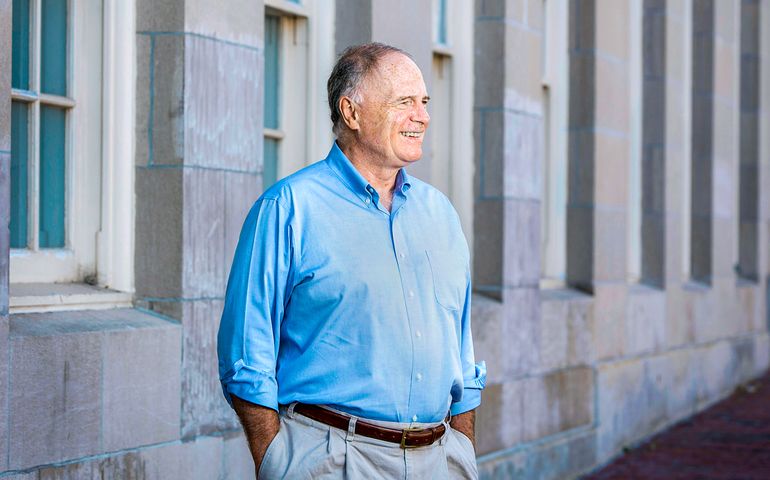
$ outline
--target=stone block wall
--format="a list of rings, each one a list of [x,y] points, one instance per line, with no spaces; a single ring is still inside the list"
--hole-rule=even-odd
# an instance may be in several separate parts
[[[481,478],[570,479],[610,460],[623,449],[728,395],[738,384],[759,375],[770,364],[770,88],[770,27],[770,0],[643,0],[643,18],[633,17],[630,0],[570,0],[569,5],[569,66],[570,78],[566,287],[540,289],[540,236],[545,127],[541,76],[546,22],[543,2],[530,0],[474,0],[474,85],[466,88],[473,100],[474,162],[474,266],[473,330],[477,357],[487,361],[490,376],[476,420]],[[225,8],[209,0],[136,0],[135,244],[136,309],[8,315],[9,102],[0,103],[0,342],[9,354],[0,356],[0,479],[140,478],[253,479],[254,468],[237,420],[222,398],[217,377],[215,342],[229,265],[244,215],[262,190],[263,2],[236,0]],[[388,41],[412,52],[425,73],[431,71],[430,3],[336,0],[334,50],[370,40]],[[642,280],[637,283],[626,280],[630,115],[643,115],[642,208]],[[634,112],[629,101],[630,22],[640,22],[643,35],[643,110]],[[10,65],[11,0],[0,0],[0,66]],[[755,206],[739,182],[744,171],[755,175]],[[0,68],[0,96],[10,96],[10,68]],[[430,180],[431,167],[427,162],[412,173]],[[702,177],[692,175],[691,165],[709,167]],[[694,49],[705,52],[698,62],[692,58]],[[752,121],[757,134],[745,134]]]
[[[505,51],[507,44],[496,40],[507,30],[527,30],[540,40],[546,32],[526,18],[538,17],[539,2],[492,2],[476,1],[476,204],[474,233],[477,246],[475,269],[478,290],[474,302],[474,334],[477,356],[488,359],[490,375],[478,416],[478,449],[481,478],[571,479],[609,461],[623,450],[728,395],[738,385],[758,376],[769,367],[767,253],[769,183],[767,171],[754,179],[761,184],[755,198],[762,207],[761,273],[751,280],[732,267],[743,254],[738,176],[748,144],[757,149],[770,144],[761,138],[755,144],[742,133],[740,121],[742,91],[753,84],[739,75],[761,61],[762,80],[770,77],[767,63],[769,2],[694,2],[687,0],[644,0],[641,19],[631,15],[630,1],[576,0],[569,2],[570,78],[567,229],[567,275],[565,288],[539,289],[534,278],[533,299],[511,278],[526,277],[531,267],[538,276],[539,208],[528,223],[505,213],[514,196],[487,202],[486,191],[504,178],[531,179],[543,158],[525,141],[507,144],[505,138],[531,131],[499,114],[494,120],[480,111],[514,92],[520,97],[528,84],[539,86],[540,70],[526,60],[541,48],[539,42]],[[626,280],[630,115],[642,115],[642,277],[638,283]],[[629,22],[642,24],[642,112],[632,111],[629,101]],[[762,10],[761,27],[745,20],[748,11]],[[758,102],[758,118],[766,118],[770,95]],[[530,111],[539,111],[536,89],[532,89]],[[516,238],[515,246],[506,250],[504,238]],[[504,26],[488,25],[490,18],[502,18]],[[537,206],[541,194],[536,187],[531,201]],[[769,129],[767,121],[758,127],[763,137]],[[491,280],[506,293],[485,286]],[[745,46],[750,39],[761,46]],[[506,195],[502,185],[494,193]]]

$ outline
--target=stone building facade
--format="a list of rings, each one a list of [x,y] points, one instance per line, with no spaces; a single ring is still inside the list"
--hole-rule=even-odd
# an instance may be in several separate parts
[[[332,140],[324,83],[338,53],[348,45],[379,40],[408,50],[423,70],[431,97],[432,124],[423,159],[411,172],[446,192],[458,210],[473,253],[473,329],[477,358],[487,360],[489,376],[477,422],[479,466],[483,478],[569,479],[603,464],[629,446],[711,404],[770,365],[770,0],[232,0],[226,3],[207,0],[0,0],[0,251],[0,479],[168,478],[253,479],[253,466],[235,416],[223,400],[217,378],[215,339],[229,265],[244,215],[268,183],[324,156]]]

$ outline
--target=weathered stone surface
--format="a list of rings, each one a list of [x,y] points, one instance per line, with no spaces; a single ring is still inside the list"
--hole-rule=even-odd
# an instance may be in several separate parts
[[[185,39],[184,57],[184,145],[183,150],[184,164],[198,167],[217,168],[256,173],[260,168],[262,155],[263,93],[263,55],[259,50],[249,47],[234,45],[211,39],[188,35]],[[260,16],[259,22],[252,22],[261,26],[264,22]],[[229,8],[216,10],[237,11]]]
[[[0,3],[0,31],[3,31],[0,35],[0,65],[6,66],[0,73],[0,94],[5,95],[10,95],[11,85],[11,58],[12,50],[11,46],[12,40],[12,0],[2,0]],[[11,107],[10,102],[6,101],[0,107],[0,151],[10,151],[11,147],[11,131],[10,127],[11,113]]]
[[[180,355],[179,326],[132,309],[13,315],[11,319],[10,359],[13,388],[10,401],[10,468],[19,469],[74,459],[107,451],[170,440],[178,437],[179,397],[178,363]]]
[[[214,8],[209,0],[184,0],[184,31],[190,32],[256,48],[263,48],[264,31],[263,2],[247,0],[235,0],[228,4],[228,8]]]
[[[597,462],[596,447],[596,435],[594,431],[587,431],[563,438],[555,439],[551,442],[530,444],[523,448],[501,457],[490,456],[486,460],[483,456],[479,462],[479,470],[480,478],[484,480],[501,480],[514,478],[519,479],[545,480],[570,478],[577,473],[587,470]]]
[[[628,178],[629,150],[629,140],[621,136],[597,132],[595,136],[595,170],[594,174],[595,202],[603,206],[625,207],[627,203],[629,184]]]
[[[625,338],[624,318],[626,313],[627,287],[623,282],[616,284],[606,284],[597,286],[594,293],[595,299],[594,307],[593,338],[593,345],[592,349],[596,359],[601,360],[622,355],[623,347],[626,343]]]
[[[504,166],[503,190],[505,197],[519,199],[539,199],[541,195],[542,184],[541,173],[541,165],[543,161],[543,117],[513,112],[506,112],[504,116],[504,158],[501,159]],[[497,162],[498,158],[492,157],[490,161]],[[487,195],[493,193],[488,191]]]
[[[251,454],[249,450],[247,441],[242,432],[237,434],[227,435],[223,438],[222,457],[222,470],[219,477],[226,480],[234,480],[255,478],[255,466]]]
[[[630,36],[628,35],[629,23],[629,0],[595,0],[596,18],[596,48],[604,54],[609,55],[622,61],[628,57]]]
[[[0,425],[8,425],[8,392],[9,372],[8,355],[0,355]],[[0,431],[0,472],[4,471],[8,469],[8,455],[3,452],[8,452],[9,444],[9,432],[7,428],[2,428]],[[0,316],[0,347],[6,349],[10,349],[9,336],[9,319],[7,314]]]
[[[483,51],[486,55],[475,55],[474,60],[474,74],[477,84],[474,90],[474,108],[491,108],[498,107],[504,102],[505,86],[505,63],[499,60],[505,56],[505,42],[506,28],[504,22],[497,20],[482,20],[476,20],[474,31],[474,39],[476,51]],[[487,4],[492,2],[480,2]]]
[[[474,240],[473,244],[474,252],[473,272],[475,285],[484,294],[500,300],[503,296],[499,289],[503,286],[503,273],[504,229],[503,225],[504,219],[504,203],[498,200],[476,200],[474,204]],[[496,287],[497,291],[489,290]]]
[[[507,288],[530,287],[538,286],[541,270],[540,261],[541,257],[540,252],[541,245],[540,238],[540,216],[541,210],[539,201],[514,200],[506,200],[504,204],[505,211],[504,220],[505,229],[504,272],[504,283]]]
[[[185,169],[183,175],[184,195],[185,201],[182,228],[183,243],[182,248],[182,273],[183,297],[188,299],[203,298],[221,298],[225,291],[227,266],[232,258],[226,258],[225,239],[225,218],[223,214],[225,207],[225,173],[217,170],[203,169]]]
[[[151,41],[151,75],[152,81],[150,93],[152,101],[148,112],[151,125],[148,131],[150,145],[149,149],[150,155],[149,162],[153,165],[180,165],[184,162],[185,126],[185,96],[184,92],[185,76],[185,34],[152,36]]]
[[[137,0],[136,27],[137,31],[161,31],[180,32],[184,30],[185,0],[175,0],[160,2],[149,0]]]
[[[503,292],[503,303],[505,310],[503,329],[505,344],[504,354],[507,378],[524,375],[536,369],[540,363],[540,352],[538,348],[540,341],[540,296],[538,288],[506,288]]]
[[[482,360],[486,361],[488,373],[487,380],[488,384],[503,382],[506,377],[506,358],[503,353],[508,349],[504,334],[504,308],[501,302],[482,295],[474,294],[472,300],[472,330],[474,345],[474,351],[477,361]]]
[[[540,344],[538,348],[540,352],[540,368],[544,371],[559,369],[571,366],[584,365],[588,364],[592,355],[592,341],[591,337],[593,317],[593,301],[590,296],[573,290],[542,290],[541,295],[541,323]]]
[[[136,209],[135,250],[143,254],[135,256],[135,283],[137,296],[142,297],[180,298],[182,294],[182,227],[183,171],[177,168],[165,169],[157,169],[137,168],[135,177],[136,191]]]
[[[626,325],[624,355],[630,355],[655,352],[665,347],[666,323],[666,301],[665,292],[640,285],[629,286],[627,298],[627,308],[625,317]]]
[[[520,389],[522,396],[522,415],[520,420],[522,424],[521,441],[527,442],[553,435],[583,426],[592,424],[594,404],[593,400],[594,378],[592,370],[586,366],[559,371],[542,376],[523,380]]]
[[[223,300],[200,300],[184,302],[183,308],[182,393],[182,421],[181,430],[183,438],[190,438],[223,430],[238,428],[238,422],[236,416],[223,397],[219,380],[216,349],[216,338],[223,306]]]
[[[230,268],[243,223],[249,211],[261,192],[261,182],[258,176],[245,173],[224,172],[225,193],[224,198],[224,209],[220,214],[224,222],[223,228],[224,234],[224,254],[225,278],[228,278]]]
[[[104,358],[103,394],[104,409],[103,420],[103,450],[114,451],[173,440],[179,436],[180,410],[180,388],[181,326],[160,320],[152,327],[118,330],[105,333],[103,350]]]
[[[102,377],[102,360],[99,354],[103,346],[103,335],[87,327],[94,319],[71,314],[69,322],[42,326],[30,324],[36,320],[23,316],[11,318],[10,353],[10,377],[13,387],[10,394],[9,411],[10,469],[20,469],[99,453],[101,445],[101,421],[102,397],[100,381]],[[62,329],[67,330],[73,323],[83,327],[67,335],[59,334]]]
[[[508,55],[515,54],[516,61],[499,62],[505,64],[505,86],[514,90],[519,94],[527,97],[535,101],[539,101],[542,94],[542,78],[533,72],[542,72],[542,33],[527,27],[514,26],[507,22],[505,34],[505,49]]]

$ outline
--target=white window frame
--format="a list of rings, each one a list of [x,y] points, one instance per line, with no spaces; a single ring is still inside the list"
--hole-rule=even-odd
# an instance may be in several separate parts
[[[334,48],[334,13],[333,2],[320,2],[313,0],[304,0],[301,4],[284,0],[265,0],[265,14],[274,14],[281,18],[281,31],[279,61],[281,68],[279,80],[279,129],[263,129],[265,138],[279,139],[278,150],[277,181],[312,163],[325,157],[333,139],[332,128],[326,100],[326,81],[335,61]]]
[[[134,223],[135,67],[135,0],[122,0],[118,2],[96,0],[70,1],[68,7],[68,94],[77,101],[77,106],[68,115],[66,130],[65,228],[66,248],[40,250],[12,249],[10,257],[10,283],[15,284],[38,283],[44,284],[88,282],[124,292],[133,292]],[[40,20],[40,0],[33,0],[32,28],[37,29],[32,38],[39,38]],[[39,87],[39,61],[35,60],[30,86],[34,89]],[[33,125],[30,144],[39,144],[39,125]],[[98,58],[99,66],[86,62],[86,58]],[[30,171],[30,176],[37,182],[38,171]],[[36,238],[38,226],[30,223]],[[36,56],[38,45],[31,45]]]
[[[449,62],[450,90],[450,105],[444,105],[450,118],[449,122],[450,138],[437,138],[435,130],[431,136],[433,142],[448,142],[449,155],[445,158],[438,158],[435,147],[431,149],[433,156],[431,160],[431,182],[448,196],[457,212],[471,252],[473,252],[473,180],[474,176],[473,97],[467,93],[473,91],[473,25],[474,11],[473,3],[462,0],[446,0],[446,43],[441,44],[437,42],[438,18],[431,22],[434,30],[432,37],[433,41],[431,69],[433,75],[433,64],[438,56],[442,62]],[[438,10],[438,1],[433,1],[432,15],[437,18]],[[433,113],[439,104],[435,98],[429,104],[429,108]]]

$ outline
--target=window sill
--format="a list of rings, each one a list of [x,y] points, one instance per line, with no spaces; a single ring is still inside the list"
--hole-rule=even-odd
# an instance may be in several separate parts
[[[128,307],[132,306],[133,294],[117,291],[79,283],[58,284],[46,283],[24,283],[22,284],[10,284],[9,293],[9,309],[11,314],[24,313],[47,312],[82,310],[98,310]]]

